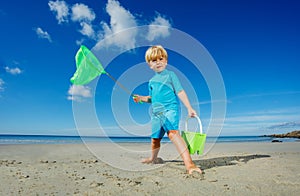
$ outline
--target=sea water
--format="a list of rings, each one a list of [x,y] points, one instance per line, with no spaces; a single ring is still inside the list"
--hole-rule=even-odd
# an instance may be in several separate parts
[[[91,142],[96,143],[110,142],[123,143],[151,143],[151,137],[124,137],[120,136],[108,137],[99,137],[87,136],[83,137],[79,136],[68,136],[46,135],[10,135],[6,134],[4,135],[0,135],[0,144],[71,144]],[[206,142],[211,143],[223,143],[244,142],[270,142],[276,138],[257,136],[229,136],[209,137],[206,138]],[[277,140],[285,142],[290,142],[297,141],[297,139],[291,138],[281,138]],[[162,140],[162,142],[170,142],[169,138],[165,137]]]

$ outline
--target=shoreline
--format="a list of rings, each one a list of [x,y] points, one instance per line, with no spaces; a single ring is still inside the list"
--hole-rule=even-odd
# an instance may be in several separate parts
[[[149,143],[152,139],[148,137],[92,137],[68,136],[46,135],[0,135],[0,145],[7,144],[71,144],[94,143],[105,143],[109,142],[120,143]],[[208,136],[206,138],[206,143],[210,144],[215,143],[224,143],[257,142],[267,142],[265,143],[272,142],[296,142],[300,140],[296,138],[278,138],[262,136],[220,136],[216,137]],[[171,143],[170,139],[166,137],[162,139],[162,143]]]
[[[217,143],[204,155],[191,155],[195,163],[206,173],[202,175],[196,174],[190,175],[186,174],[184,165],[173,144],[163,144],[159,155],[166,162],[156,165],[145,165],[140,163],[141,159],[150,155],[149,143],[121,143],[117,145],[95,144],[88,146],[84,144],[32,144],[0,145],[0,170],[2,178],[0,189],[0,195],[33,195],[37,194],[60,195],[119,195],[153,195],[159,193],[166,195],[197,195],[201,194],[212,195],[239,195],[252,194],[275,195],[296,195],[300,186],[300,173],[298,167],[300,160],[300,142],[271,143],[253,142],[243,142],[241,143]]]

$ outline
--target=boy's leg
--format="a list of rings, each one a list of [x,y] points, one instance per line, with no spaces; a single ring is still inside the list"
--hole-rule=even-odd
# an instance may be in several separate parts
[[[187,170],[189,174],[193,174],[191,173],[195,171],[201,173],[202,173],[201,169],[196,166],[193,162],[190,155],[185,142],[184,141],[177,130],[171,130],[168,132],[168,136],[170,139],[175,145],[185,164]]]
[[[160,162],[157,157],[158,157],[158,154],[160,149],[160,145],[161,139],[157,138],[156,140],[156,138],[152,138],[151,145],[152,154],[151,157],[142,160],[142,163],[158,163]]]

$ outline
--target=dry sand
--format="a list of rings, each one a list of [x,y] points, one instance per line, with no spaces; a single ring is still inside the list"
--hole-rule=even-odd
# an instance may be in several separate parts
[[[44,145],[0,145],[0,170],[1,174],[0,195],[174,195],[290,195],[299,195],[300,187],[300,142],[272,143],[251,143],[219,143],[213,146],[201,156],[197,155],[192,156],[195,163],[206,173],[202,175],[196,174],[190,175],[186,174],[185,168],[173,145],[169,144],[163,145],[160,154],[165,163],[157,165],[144,165],[138,161],[150,155],[149,144],[126,143],[112,146],[108,144],[94,144],[86,145],[82,144]]]

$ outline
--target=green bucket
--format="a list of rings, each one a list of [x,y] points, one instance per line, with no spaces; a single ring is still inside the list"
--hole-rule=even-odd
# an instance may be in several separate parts
[[[206,139],[206,134],[203,134],[202,131],[202,124],[200,118],[197,116],[194,117],[198,120],[198,122],[200,131],[198,132],[194,132],[188,131],[187,124],[188,120],[190,119],[189,116],[186,120],[185,125],[185,131],[181,131],[183,132],[181,134],[183,139],[186,143],[190,154],[194,154],[196,153],[199,155],[203,154],[204,147]]]

